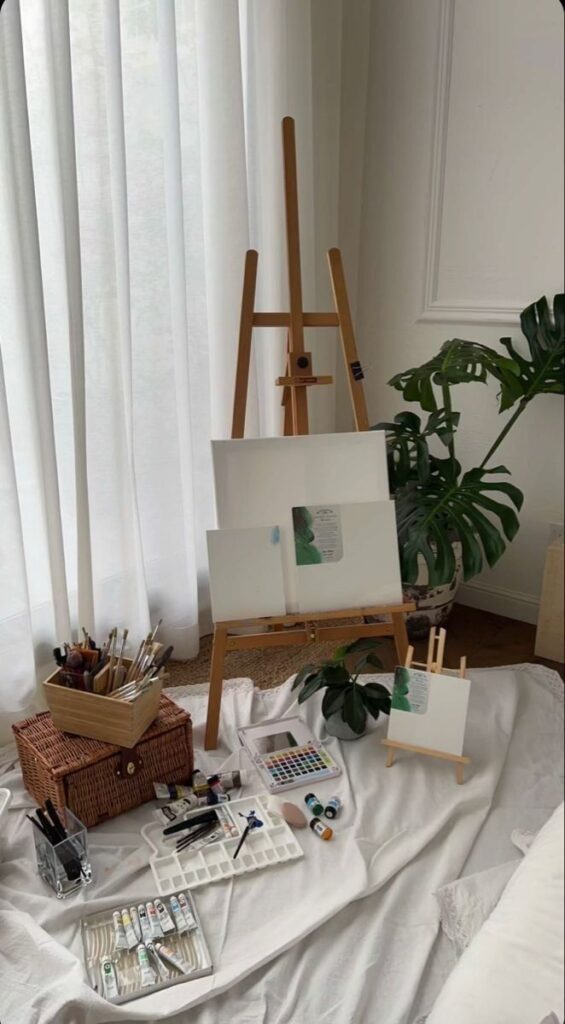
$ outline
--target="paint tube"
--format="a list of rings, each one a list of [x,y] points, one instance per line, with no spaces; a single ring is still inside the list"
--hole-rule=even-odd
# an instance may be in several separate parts
[[[146,908],[144,904],[140,904],[138,907],[138,912],[142,936],[143,941],[146,943],[151,940],[153,936],[150,922],[149,921]]]
[[[133,929],[135,933],[137,942],[141,942],[143,937],[142,932],[140,920],[138,912],[135,906],[131,906],[129,912]]]
[[[156,799],[171,801],[175,801],[184,798],[190,798],[194,797],[194,792],[192,788],[188,786],[162,783],[153,783],[154,790]]]
[[[155,899],[154,904],[158,914],[159,920],[163,934],[175,931],[175,924],[168,912],[166,907],[160,899]]]
[[[128,909],[124,907],[121,912],[121,917],[126,939],[128,950],[132,950],[137,944],[137,940]]]
[[[209,785],[210,789],[218,799],[225,795],[225,790],[222,784],[218,775],[214,775],[207,780]]]
[[[137,956],[140,975],[141,987],[148,987],[154,985],[157,980],[157,976],[150,964],[146,947],[141,943],[137,948]]]
[[[112,917],[113,917],[114,933],[114,949],[117,951],[128,949],[128,945],[121,915],[118,911],[114,911]]]
[[[163,936],[163,932],[157,911],[152,901],[146,904],[147,914],[151,930],[152,938],[158,938]]]
[[[114,1000],[119,994],[116,972],[114,964],[110,956],[106,956],[101,959],[101,973],[102,985],[104,997],[108,1000]]]
[[[168,980],[170,975],[170,974],[165,964],[161,959],[158,954],[153,943],[148,942],[146,948],[156,968],[159,975],[162,980]]]
[[[177,952],[161,943],[157,942],[155,947],[160,957],[170,964],[183,974],[187,974],[192,972],[194,968]]]
[[[179,893],[178,897],[178,901],[187,923],[188,929],[191,931],[197,928],[197,923],[190,905],[186,896],[184,893]]]
[[[191,783],[192,788],[196,794],[205,793],[208,791],[209,787],[207,779],[199,769],[195,769],[192,774]]]
[[[172,803],[160,807],[155,811],[155,816],[160,823],[165,825],[184,817],[190,812],[197,808],[209,805],[209,800],[207,796],[197,796],[193,794],[190,798],[183,798]]]
[[[169,899],[170,906],[177,932],[182,934],[188,931],[188,924],[185,916],[177,898],[174,896]]]
[[[235,788],[241,788],[243,785],[243,780],[242,773],[239,770],[219,773],[213,776],[208,777],[207,782],[211,789],[212,787],[212,781],[217,779],[224,790],[229,790]]]
[[[228,808],[221,806],[216,806],[215,811],[216,815],[222,827],[226,839],[239,837],[240,831],[233,818]]]

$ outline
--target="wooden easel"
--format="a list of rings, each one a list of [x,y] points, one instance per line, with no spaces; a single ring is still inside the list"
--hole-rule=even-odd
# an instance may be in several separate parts
[[[283,388],[284,436],[308,434],[308,429],[307,387],[333,383],[332,376],[317,376],[313,373],[311,353],[304,349],[304,327],[339,327],[340,335],[356,429],[368,430],[369,422],[363,387],[363,373],[356,346],[340,251],[333,247],[327,254],[336,312],[303,312],[300,253],[296,155],[294,120],[287,116],[282,122],[288,277],[290,312],[256,312],[254,307],[257,275],[258,252],[254,250],[246,251],[232,424],[232,439],[244,437],[253,327],[287,327],[286,373],[275,381]],[[205,749],[215,749],[217,745],[223,681],[224,658],[227,651],[288,645],[302,645],[316,640],[351,641],[361,637],[394,636],[399,662],[404,661],[408,647],[404,613],[415,609],[413,602],[403,604],[309,613],[306,621],[304,613],[219,622],[215,623],[205,741]],[[391,621],[356,625],[340,623],[345,618],[389,615]],[[237,636],[228,636],[230,629],[253,626],[268,627],[269,631]]]
[[[442,628],[438,632],[434,626],[430,632],[426,663],[413,661],[414,648],[409,645],[404,664],[406,668],[415,667],[424,669],[428,672],[465,678],[466,668],[466,657],[461,657],[459,669],[447,669],[443,667],[443,661],[446,638],[446,630]],[[464,768],[471,760],[468,756],[451,754],[435,750],[388,739],[384,739],[381,743],[389,749],[386,764],[387,769],[393,765],[396,750],[405,750],[420,754],[454,762],[456,767],[456,782],[461,785],[464,781]],[[437,653],[435,649],[437,643]]]

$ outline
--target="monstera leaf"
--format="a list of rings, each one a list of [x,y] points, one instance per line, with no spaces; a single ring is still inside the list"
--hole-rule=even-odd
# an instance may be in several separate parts
[[[552,318],[547,300],[543,297],[525,309],[520,316],[522,331],[527,340],[531,359],[526,359],[517,352],[509,338],[500,339],[517,367],[518,373],[514,383],[514,391],[502,392],[500,411],[510,408],[518,400],[527,403],[538,394],[545,393],[564,394],[565,326],[565,295],[557,294],[554,298]]]
[[[460,339],[445,341],[437,355],[421,366],[397,374],[389,381],[390,385],[401,392],[406,401],[418,401],[424,411],[433,412],[439,409],[434,390],[434,385],[442,388],[457,384],[477,382],[486,383],[490,374],[498,380],[501,386],[502,399],[511,403],[519,396],[519,368],[514,359],[503,355],[488,346]]]
[[[432,457],[430,477],[423,487],[413,480],[396,493],[397,524],[402,565],[402,578],[407,583],[415,583],[418,576],[418,556],[422,555],[428,568],[430,586],[451,582],[456,566],[452,542],[457,539],[461,542],[464,578],[469,579],[481,571],[485,558],[489,566],[494,566],[506,548],[502,534],[510,542],[520,526],[513,505],[519,510],[524,499],[521,491],[512,484],[498,479],[498,475],[509,472],[502,466],[489,470],[473,469],[460,476],[460,465],[453,459],[440,460]],[[497,500],[498,493],[504,495],[510,503]]]
[[[461,414],[441,409],[429,415],[426,425],[422,426],[420,417],[410,412],[403,412],[396,415],[393,422],[381,422],[370,429],[375,430],[382,430],[386,431],[387,457],[391,490],[395,491],[415,476],[422,485],[427,480],[430,470],[430,456],[427,438],[436,435],[447,447],[453,439]]]

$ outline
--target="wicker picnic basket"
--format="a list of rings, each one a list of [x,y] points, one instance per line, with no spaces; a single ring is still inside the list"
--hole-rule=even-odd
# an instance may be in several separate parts
[[[193,772],[192,725],[190,715],[161,693],[158,716],[133,749],[128,750],[108,743],[62,733],[54,727],[50,712],[41,713],[12,726],[19,754],[24,784],[37,803],[43,805],[49,797],[59,810],[68,807],[88,828],[155,798],[153,782],[186,783]]]

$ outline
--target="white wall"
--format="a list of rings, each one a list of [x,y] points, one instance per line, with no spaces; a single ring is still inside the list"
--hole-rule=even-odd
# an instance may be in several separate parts
[[[446,338],[463,337],[494,346],[502,335],[522,339],[516,314],[535,298],[563,290],[563,10],[556,0],[372,0],[367,44],[364,0],[343,4],[340,243],[353,272],[353,305],[372,421],[390,417],[400,409],[399,395],[385,384],[394,373],[429,359]],[[528,621],[535,621],[550,520],[563,522],[563,398],[543,395],[526,412],[498,454],[525,495],[520,532],[495,570],[487,570],[461,590],[461,601]],[[458,442],[458,456],[466,467],[479,463],[505,419],[496,415],[495,388],[478,385],[454,390],[455,406],[463,412]],[[350,140],[364,123],[363,173],[351,158]],[[347,429],[351,421],[343,392],[338,404],[338,429]],[[365,73],[369,84],[366,99],[361,88]]]

